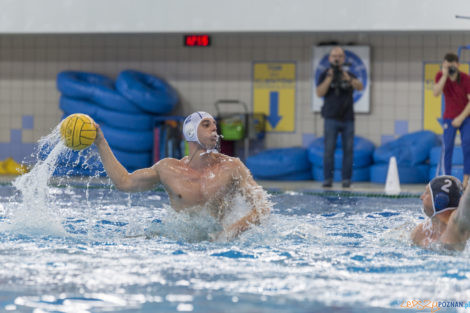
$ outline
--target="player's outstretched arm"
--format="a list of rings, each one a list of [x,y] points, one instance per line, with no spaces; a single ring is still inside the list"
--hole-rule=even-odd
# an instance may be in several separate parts
[[[424,235],[424,223],[422,223],[415,227],[410,236],[413,243],[422,247],[425,247],[425,242],[424,242],[426,238]]]
[[[145,191],[154,188],[159,182],[159,177],[157,168],[157,164],[149,168],[140,169],[130,174],[116,158],[110,148],[98,124],[94,124],[97,128],[97,135],[94,143],[97,147],[103,164],[107,174],[110,178],[116,187],[118,189],[122,191]]]
[[[244,164],[238,159],[235,160],[235,173],[240,176],[240,188],[246,199],[247,203],[251,206],[251,210],[245,216],[226,227],[222,233],[220,233],[217,239],[223,239],[228,240],[233,239],[253,225],[256,225],[260,223],[261,219],[269,214],[271,209],[271,204],[267,198],[266,193],[261,186],[258,185],[254,180],[251,174]]]
[[[462,250],[466,247],[466,243],[470,236],[470,189],[467,188],[461,198],[459,204],[458,209],[453,212],[449,220],[446,230],[441,237],[441,241],[447,248],[455,250]]]

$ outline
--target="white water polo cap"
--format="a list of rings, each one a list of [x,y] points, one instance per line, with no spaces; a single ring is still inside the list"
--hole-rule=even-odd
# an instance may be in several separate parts
[[[209,118],[214,120],[214,118],[209,113],[201,111],[198,111],[193,113],[186,118],[183,125],[183,134],[185,138],[186,141],[191,142],[196,142],[200,144],[197,134],[197,130],[201,121],[204,119]]]

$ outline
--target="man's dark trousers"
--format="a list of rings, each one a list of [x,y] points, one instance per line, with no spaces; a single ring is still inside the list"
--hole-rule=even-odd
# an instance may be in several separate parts
[[[341,133],[341,137],[343,149],[342,180],[345,181],[350,181],[352,176],[353,156],[354,134],[354,120],[349,120],[343,121],[334,119],[324,118],[324,137],[325,143],[324,164],[324,182],[333,182],[334,164],[334,155],[338,133]]]

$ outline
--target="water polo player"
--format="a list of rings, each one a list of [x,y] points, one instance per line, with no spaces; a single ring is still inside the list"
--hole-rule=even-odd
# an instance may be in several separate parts
[[[189,146],[189,155],[181,159],[167,158],[161,160],[149,168],[145,168],[129,173],[114,156],[98,124],[96,142],[105,170],[118,190],[125,191],[143,191],[153,189],[159,183],[163,185],[170,198],[170,204],[175,211],[192,212],[206,209],[216,219],[221,223],[223,230],[216,234],[210,234],[214,240],[224,240],[233,238],[254,224],[258,224],[261,218],[270,212],[270,205],[265,192],[254,180],[246,167],[239,159],[222,154],[216,150],[219,140],[216,123],[213,117],[205,112],[195,112],[186,118],[183,125],[183,134]],[[235,212],[233,210],[240,210],[240,206],[235,206],[233,202],[237,196],[241,196],[246,202],[246,210]]]
[[[429,183],[421,196],[424,214],[430,218],[418,225],[411,234],[411,238],[414,243],[423,247],[429,247],[434,243],[442,243],[447,249],[463,250],[470,235],[470,195],[468,189],[462,197],[463,188],[460,180],[452,176],[438,176]]]

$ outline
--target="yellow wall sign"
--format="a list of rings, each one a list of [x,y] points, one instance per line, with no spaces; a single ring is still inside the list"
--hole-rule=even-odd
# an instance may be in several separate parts
[[[261,63],[254,63],[253,76],[253,111],[256,113],[262,113],[266,114],[267,121],[266,126],[266,131],[276,131],[291,132],[295,130],[295,108],[296,74],[296,65],[294,62],[290,63],[272,62]]]
[[[439,119],[442,118],[444,107],[443,95],[438,97],[434,97],[433,92],[434,80],[436,75],[440,69],[442,63],[426,63],[424,67],[424,122],[423,129],[430,130],[438,134],[442,134],[443,132],[441,124],[439,123]],[[469,71],[469,64],[460,64],[459,70],[468,73]]]

